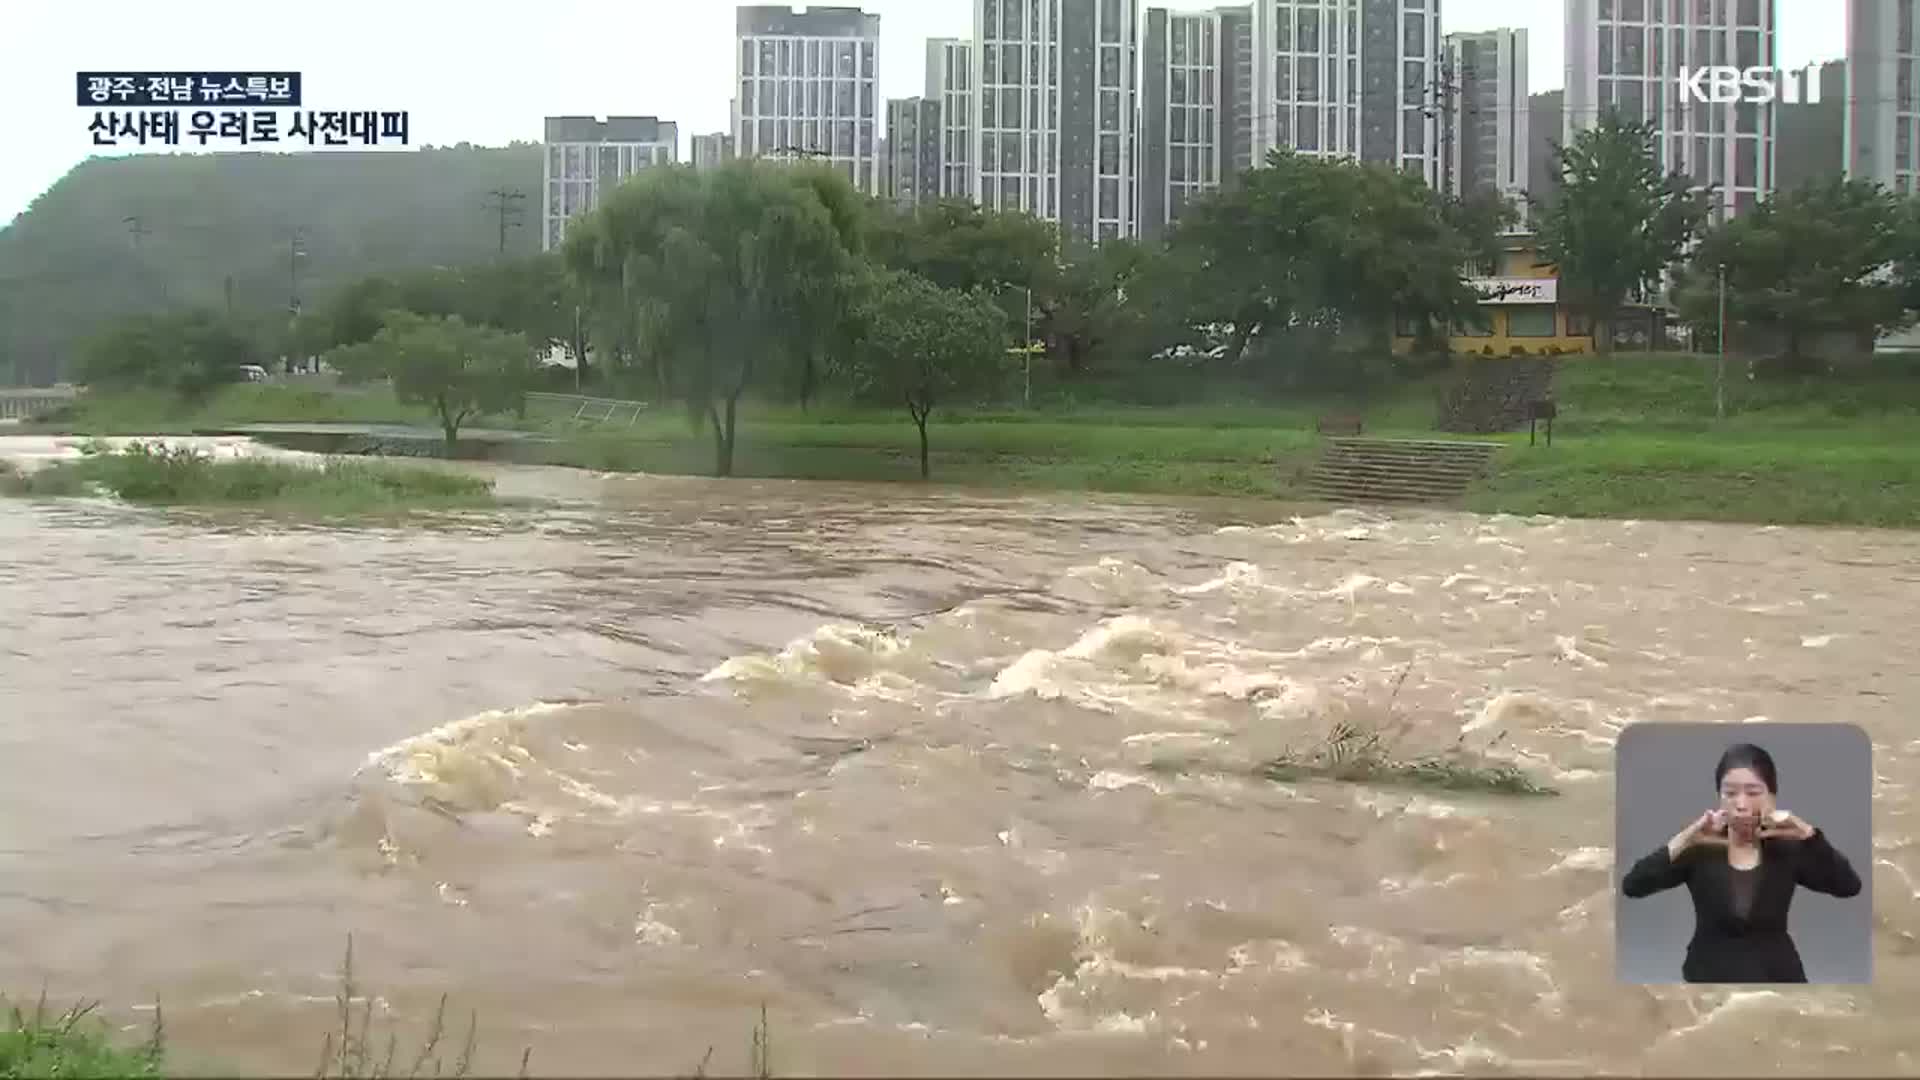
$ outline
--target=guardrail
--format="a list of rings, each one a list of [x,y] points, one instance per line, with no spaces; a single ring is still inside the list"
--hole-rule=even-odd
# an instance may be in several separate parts
[[[0,419],[26,419],[77,400],[77,391],[69,389],[36,388],[32,389],[0,389]]]
[[[592,422],[601,423],[612,422],[623,417],[627,426],[631,426],[648,407],[647,403],[626,400],[550,393],[528,393],[529,401],[546,403],[574,409],[573,420],[581,422]]]

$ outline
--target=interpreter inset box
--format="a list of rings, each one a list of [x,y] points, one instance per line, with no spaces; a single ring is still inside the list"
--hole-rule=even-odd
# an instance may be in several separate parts
[[[1615,899],[1616,957],[1619,979],[1630,983],[1860,984],[1872,978],[1872,796],[1874,781],[1871,741],[1858,726],[1828,723],[1644,723],[1625,728],[1616,746]]]

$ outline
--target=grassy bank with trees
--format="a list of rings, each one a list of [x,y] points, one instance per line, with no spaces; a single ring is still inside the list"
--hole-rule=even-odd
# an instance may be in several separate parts
[[[1893,360],[1843,378],[1747,378],[1744,365],[1733,365],[1726,419],[1715,419],[1714,357],[1626,354],[1565,359],[1556,383],[1560,411],[1552,446],[1529,447],[1525,432],[1487,437],[1507,445],[1492,475],[1462,505],[1483,512],[1920,528],[1920,364]],[[1149,395],[1136,386],[1038,383],[1034,408],[982,406],[953,411],[938,430],[930,452],[930,471],[940,482],[992,488],[1257,497],[1309,501],[1305,480],[1323,445],[1313,428],[1319,415],[1363,409],[1372,435],[1429,439],[1444,375],[1429,375],[1371,395],[1318,394],[1278,401],[1243,383],[1196,387],[1181,404],[1127,404]],[[921,477],[917,431],[911,416],[838,397],[809,405],[749,400],[739,406],[735,476],[842,481],[916,482]],[[378,388],[352,394],[243,384],[220,392],[188,412],[163,395],[85,399],[62,429],[98,434],[207,431],[244,423],[350,421],[433,426],[433,415]],[[676,408],[657,408],[631,424],[576,424],[569,410],[535,405],[524,420],[512,415],[487,418],[487,425],[532,427],[555,437],[525,460],[612,472],[705,475],[712,471],[712,435]]]
[[[858,195],[838,172],[816,165],[741,161],[715,171],[647,169],[572,222],[560,252],[353,281],[272,335],[199,311],[164,312],[109,329],[83,357],[92,395],[62,422],[76,430],[127,429],[168,401],[164,424],[201,429],[273,420],[411,422],[436,427],[451,451],[468,425],[544,428],[564,436],[539,448],[540,461],[606,470],[855,480],[924,479],[986,486],[1301,497],[1318,445],[1315,419],[1330,413],[1363,415],[1368,434],[1432,437],[1443,391],[1501,359],[1446,355],[1450,331],[1485,321],[1471,268],[1493,264],[1513,210],[1495,199],[1446,197],[1398,170],[1279,152],[1191,206],[1162,241],[1091,240],[1025,215],[943,200],[906,210]],[[1561,412],[1554,448],[1514,448],[1468,504],[1483,510],[1910,525],[1916,380],[1909,366],[1837,367],[1814,357],[1810,343],[1848,334],[1862,341],[1920,318],[1920,202],[1863,183],[1833,182],[1790,192],[1712,225],[1713,192],[1660,170],[1649,129],[1609,118],[1555,154],[1556,185],[1533,211],[1539,252],[1557,268],[1561,301],[1596,325],[1599,356],[1566,360],[1553,392]],[[1738,357],[1726,417],[1715,416],[1709,363],[1613,354],[1606,326],[1670,276],[1681,315],[1697,332],[1715,329],[1725,280],[1730,337],[1775,343],[1752,370]],[[245,359],[323,357],[358,394],[222,385]],[[577,386],[586,393],[653,403],[638,423],[581,430],[527,394]],[[1416,343],[1406,356],[1390,348],[1397,323]]]

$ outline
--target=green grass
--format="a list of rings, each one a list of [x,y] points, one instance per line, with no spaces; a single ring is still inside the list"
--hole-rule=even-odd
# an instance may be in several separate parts
[[[0,1080],[67,1080],[71,1078],[163,1077],[169,1075],[163,1014],[157,1002],[150,1034],[136,1047],[117,1041],[104,1023],[93,1016],[95,1004],[79,1005],[56,1016],[47,1012],[44,994],[32,1014],[11,1007],[0,997],[0,1010],[7,1018],[0,1026]],[[355,974],[353,941],[349,935],[333,1003],[335,1020],[322,1039],[314,1080],[385,1080],[389,1078],[464,1077],[472,1074],[479,1029],[478,1013],[470,1013],[455,1057],[448,1058],[447,996],[443,994],[421,1040],[404,1048],[396,1029],[380,1030],[374,1019],[374,996],[360,987]],[[748,1046],[749,1076],[764,1080],[774,1077],[768,1014],[763,1003]],[[704,1078],[715,1053],[711,1046],[689,1077]],[[517,1076],[528,1077],[533,1047],[522,1047]],[[177,1075],[208,1075],[212,1069],[183,1070]]]
[[[1520,796],[1556,796],[1560,792],[1537,781],[1515,765],[1490,757],[1490,751],[1506,739],[1507,732],[1499,732],[1483,751],[1468,748],[1463,734],[1448,748],[1425,752],[1408,747],[1407,740],[1420,728],[1414,717],[1396,712],[1397,699],[1413,666],[1409,664],[1401,673],[1386,704],[1375,713],[1363,708],[1337,718],[1321,741],[1299,752],[1291,749],[1259,765],[1256,774],[1280,783],[1315,779],[1371,785],[1427,788],[1447,791]]]
[[[1461,749],[1407,758],[1397,758],[1379,733],[1344,723],[1336,724],[1324,743],[1302,754],[1289,753],[1261,764],[1257,774],[1279,783],[1315,779],[1381,786],[1414,787],[1457,792],[1526,796],[1554,796],[1558,790],[1541,784],[1516,765],[1489,760]]]
[[[438,424],[427,410],[399,403],[385,387],[347,393],[320,386],[307,387],[272,384],[244,384],[224,387],[203,400],[191,401],[160,391],[84,394],[68,409],[58,410],[26,426],[23,430],[85,435],[143,435],[188,434],[222,427],[271,422],[303,423]]]
[[[1764,523],[1920,527],[1920,376],[1904,359],[1881,362],[1871,371],[1822,378],[1748,380],[1744,362],[1729,361],[1726,419],[1715,418],[1714,358],[1622,355],[1608,362],[1591,358],[1566,363],[1556,384],[1561,410],[1553,446],[1528,447],[1525,433],[1497,437],[1508,445],[1493,476],[1465,500],[1466,508],[1486,512]]]
[[[5,1018],[0,1024],[0,1080],[32,1080],[89,1077],[155,1077],[163,1075],[163,1027],[158,1008],[151,1035],[144,1045],[133,1047],[118,1044],[105,1024],[93,1015],[96,1006],[90,1004],[73,1007],[57,1015],[48,1012],[44,996],[29,1013],[0,999]]]
[[[80,459],[58,462],[27,473],[13,468],[0,474],[0,493],[32,497],[73,497],[104,491],[130,502],[163,506],[243,506],[323,515],[483,506],[493,501],[490,481],[436,468],[356,461],[331,461],[319,466],[249,459],[216,459],[190,449],[137,442],[118,452],[90,446]]]
[[[1493,437],[1506,445],[1493,475],[1462,502],[1476,512],[1920,528],[1920,363],[1878,358],[1869,369],[1807,380],[1748,379],[1744,361],[1728,362],[1727,418],[1715,418],[1713,357],[1625,353],[1564,359],[1555,389],[1560,408],[1553,447],[1528,447],[1526,434]],[[1187,384],[1122,385],[1116,380],[1036,384],[1035,408],[961,408],[936,411],[930,430],[934,482],[972,487],[1168,495],[1217,495],[1311,502],[1306,481],[1321,449],[1314,422],[1327,413],[1364,413],[1368,435],[1430,438],[1443,375],[1408,381],[1369,395],[1304,395],[1276,401],[1272,389],[1226,381],[1192,384],[1190,373],[1175,373]],[[839,481],[918,482],[917,437],[904,410],[878,410],[827,400],[805,410],[789,405],[743,402],[734,476]],[[229,388],[192,410],[151,397],[84,399],[67,425],[72,430],[146,433],[264,422],[431,423],[424,413],[398,404],[382,389],[337,396],[321,390],[249,385]],[[713,440],[674,405],[656,408],[633,423],[575,423],[570,409],[537,403],[526,418],[485,418],[484,425],[527,427],[558,436],[556,443],[510,448],[517,460],[619,472],[710,476],[714,467]],[[1178,402],[1147,407],[1118,401],[1130,395]]]

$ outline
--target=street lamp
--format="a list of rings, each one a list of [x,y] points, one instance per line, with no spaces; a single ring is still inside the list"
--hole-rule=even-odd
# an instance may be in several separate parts
[[[1718,316],[1716,378],[1716,419],[1725,420],[1725,380],[1727,351],[1726,328],[1726,265],[1722,262],[1717,265]]]
[[[1007,350],[1009,354],[1019,354],[1023,360],[1023,407],[1031,409],[1031,356],[1040,347],[1034,342],[1032,327],[1033,321],[1032,290],[1029,284],[1023,287],[1025,298],[1025,334],[1021,345]],[[1009,283],[1004,287],[1012,287]]]

